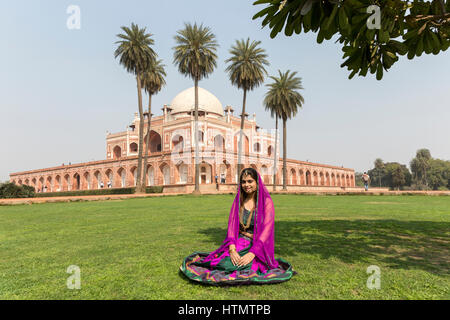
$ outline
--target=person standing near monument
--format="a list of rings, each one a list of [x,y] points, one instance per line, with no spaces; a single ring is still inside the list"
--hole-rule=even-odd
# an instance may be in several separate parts
[[[362,177],[364,184],[365,191],[368,191],[369,181],[370,181],[370,177],[365,171],[363,175],[362,176]]]

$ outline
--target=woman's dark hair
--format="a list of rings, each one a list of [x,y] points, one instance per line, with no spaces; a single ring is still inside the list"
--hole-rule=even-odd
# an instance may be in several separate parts
[[[243,190],[242,185],[242,179],[245,175],[249,175],[256,181],[257,187],[257,188],[253,196],[256,204],[257,200],[258,189],[259,187],[258,174],[256,170],[250,167],[249,167],[242,170],[239,179],[239,185],[241,197],[240,198],[240,213],[243,209],[243,203],[247,196],[247,193]]]

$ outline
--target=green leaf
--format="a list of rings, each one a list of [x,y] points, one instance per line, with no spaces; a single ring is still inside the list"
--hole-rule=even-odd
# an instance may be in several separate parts
[[[423,37],[421,36],[420,35],[419,40],[416,48],[416,52],[415,52],[417,56],[421,56],[421,55],[423,52]]]
[[[407,32],[407,33],[403,35],[403,39],[406,40],[413,38],[417,36],[418,29],[413,29]]]
[[[423,32],[424,44],[424,50],[426,54],[430,54],[432,52],[433,48],[433,40],[431,39],[431,35],[429,34],[429,30],[425,30],[424,34]]]
[[[303,24],[304,32],[306,33],[311,29],[311,25],[312,11],[314,10],[311,10],[304,16],[303,20]]]
[[[386,55],[393,59],[393,60],[397,60],[398,58],[395,54],[389,51],[385,51]]]
[[[325,26],[326,29],[329,29],[330,28],[330,24],[333,22],[334,24],[334,19],[338,9],[338,5],[336,3],[333,8],[332,12],[328,19],[327,24]]]
[[[285,30],[285,34],[286,36],[290,36],[292,35],[294,30],[294,26],[293,22],[294,18],[293,17],[290,13],[287,19]]]
[[[383,67],[381,63],[379,63],[377,68],[376,77],[377,80],[381,80],[383,76]]]
[[[359,15],[354,15],[351,20],[353,26],[360,23],[364,21],[364,24],[366,24],[367,19],[369,15],[367,14],[357,14]]]
[[[350,74],[348,78],[348,79],[352,79],[354,76],[358,71],[359,70],[353,70]]]
[[[389,32],[384,30],[378,30],[379,40],[380,42],[384,43],[388,42],[390,38],[389,36]]]
[[[271,6],[270,6],[266,8],[265,8],[257,13],[252,17],[252,20],[254,20],[263,16],[267,14],[271,14],[271,15],[275,14],[276,10],[277,9]]]
[[[389,42],[392,46],[396,48],[398,53],[401,55],[405,55],[408,51],[408,47],[403,43],[395,40],[390,40]]]
[[[341,6],[339,10],[339,25],[341,29],[341,31],[347,30],[349,26],[348,18],[345,12],[345,10],[343,6]]]
[[[365,33],[365,35],[366,39],[370,41],[373,40],[374,40],[375,34],[376,34],[376,30],[374,29],[367,29]]]
[[[359,73],[360,76],[366,76],[368,69],[368,67],[366,66],[364,66]]]
[[[324,31],[322,29],[318,32],[317,39],[317,43],[321,44],[323,42],[324,38]]]

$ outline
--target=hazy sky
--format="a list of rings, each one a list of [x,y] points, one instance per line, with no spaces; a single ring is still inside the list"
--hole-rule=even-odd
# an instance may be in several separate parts
[[[200,86],[215,94],[224,105],[232,105],[239,115],[242,102],[242,92],[231,85],[224,70],[229,49],[236,39],[249,38],[262,41],[270,60],[269,74],[274,75],[278,69],[297,71],[302,80],[305,104],[294,119],[288,121],[287,150],[289,158],[348,167],[360,171],[372,168],[375,158],[408,164],[418,148],[429,148],[433,157],[450,159],[450,50],[436,56],[427,54],[409,61],[404,55],[379,82],[371,75],[348,80],[348,70],[339,67],[343,61],[340,46],[332,41],[316,44],[316,35],[310,33],[286,37],[281,34],[275,39],[270,39],[268,28],[261,29],[261,20],[251,20],[252,16],[262,8],[244,0],[114,1],[71,0],[23,1],[1,1],[0,8],[0,32],[2,43],[0,54],[0,135],[2,143],[0,163],[0,181],[9,180],[9,173],[71,163],[106,159],[105,143],[106,131],[115,132],[124,131],[131,122],[137,109],[136,79],[122,68],[113,56],[120,27],[134,22],[154,35],[154,48],[166,66],[167,86],[152,100],[156,115],[160,115],[162,105],[170,103],[177,93],[193,85],[191,80],[180,75],[172,62],[174,41],[173,37],[185,22],[199,22],[211,28],[219,44],[217,69],[209,78],[200,82]],[[255,112],[258,124],[266,129],[274,128],[275,122],[264,109],[262,102],[267,87],[262,86],[248,94],[248,114]],[[81,30],[69,30],[65,24],[69,16],[66,12],[69,5],[78,5],[81,10]]]

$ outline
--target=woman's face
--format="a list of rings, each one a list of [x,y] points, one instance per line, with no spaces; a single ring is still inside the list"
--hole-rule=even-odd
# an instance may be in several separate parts
[[[244,174],[243,178],[242,176],[241,185],[243,190],[248,194],[250,194],[256,191],[257,185],[256,180],[251,177],[251,175],[246,175]]]

